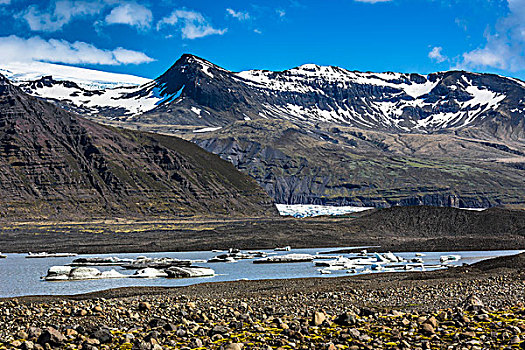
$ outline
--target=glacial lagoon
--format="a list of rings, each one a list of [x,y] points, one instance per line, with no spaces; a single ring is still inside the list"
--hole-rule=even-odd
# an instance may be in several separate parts
[[[7,259],[0,259],[0,297],[12,297],[28,295],[70,295],[97,291],[121,287],[150,286],[174,287],[209,282],[219,282],[240,280],[281,279],[317,277],[329,278],[340,276],[350,276],[346,270],[338,271],[333,271],[329,274],[321,274],[318,267],[312,262],[274,264],[253,264],[253,259],[242,260],[232,263],[215,263],[199,262],[194,264],[198,266],[210,267],[215,270],[216,275],[212,277],[173,279],[160,278],[154,279],[141,279],[131,278],[58,282],[47,282],[41,279],[51,266],[62,265],[67,265],[77,258],[86,257],[114,257],[134,259],[141,255],[153,258],[168,257],[181,259],[200,260],[207,260],[221,253],[206,251],[186,252],[137,253],[113,254],[79,255],[75,257],[68,257],[33,259],[25,259],[26,254],[7,254]],[[424,252],[423,260],[425,265],[439,265],[441,256],[453,254],[462,256],[460,260],[450,262],[449,266],[458,266],[464,264],[471,264],[486,259],[501,256],[517,254],[523,251],[513,250],[504,251],[473,251],[451,252]],[[344,249],[340,248],[294,249],[290,252],[275,252],[271,250],[261,250],[266,253],[283,255],[290,253],[309,254],[316,255],[317,253]],[[125,270],[117,266],[98,266],[98,270],[105,271],[114,269],[124,274],[131,274],[135,271]],[[416,256],[415,252],[394,253],[408,260]],[[346,254],[330,253],[331,256],[340,255],[350,257],[356,254]]]

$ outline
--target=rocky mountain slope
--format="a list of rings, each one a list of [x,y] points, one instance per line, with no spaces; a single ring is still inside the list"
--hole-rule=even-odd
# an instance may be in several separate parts
[[[325,67],[309,64],[280,72],[260,71],[230,72],[193,55],[184,55],[159,78],[138,87],[91,91],[49,78],[21,84],[22,88],[31,94],[51,99],[64,108],[72,109],[100,122],[133,128],[180,135],[229,161],[254,178],[280,203],[319,203],[385,206],[415,204],[479,207],[525,203],[525,82],[496,75],[455,71],[434,73],[426,76],[415,74],[355,72],[336,67]]]
[[[19,220],[47,218],[78,220],[96,217],[123,217],[128,218],[155,217],[172,217],[194,215],[267,215],[276,213],[271,200],[253,179],[240,173],[230,164],[189,142],[173,137],[116,129],[91,122],[24,93],[0,75],[0,205],[0,217]]]
[[[525,159],[521,150],[507,149],[500,143],[482,143],[478,140],[444,134],[429,135],[415,134],[393,134],[360,130],[355,128],[331,127],[308,130],[289,122],[267,120],[238,122],[212,133],[199,133],[190,136],[198,145],[232,162],[238,169],[255,177],[258,181],[278,203],[302,203],[386,207],[396,205],[423,205],[465,207],[488,207],[504,204],[525,202]],[[517,155],[512,150],[522,154]]]

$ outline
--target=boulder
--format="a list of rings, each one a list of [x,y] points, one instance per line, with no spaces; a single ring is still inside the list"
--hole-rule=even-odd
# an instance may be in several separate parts
[[[52,327],[48,327],[39,335],[37,343],[42,345],[47,344],[49,344],[53,346],[57,346],[63,343],[66,339],[66,337],[56,329]]]
[[[347,312],[341,314],[335,318],[334,322],[338,325],[343,326],[351,326],[355,324],[356,323],[356,319],[355,316]]]
[[[484,306],[484,304],[481,299],[474,294],[470,294],[462,304],[462,308],[468,311],[477,311],[481,310]]]
[[[326,314],[323,312],[315,312],[312,319],[312,324],[316,326],[318,326],[322,324],[326,319]]]
[[[211,331],[212,335],[219,334],[225,334],[229,331],[228,330],[225,326],[217,325],[216,326],[215,325]]]
[[[151,304],[148,302],[140,302],[138,306],[139,311],[146,311],[151,309]]]
[[[42,329],[35,327],[30,327],[28,330],[28,339],[36,339],[41,335],[42,331]]]
[[[361,316],[374,316],[376,313],[376,311],[372,309],[368,308],[361,308],[359,314]]]
[[[113,339],[113,335],[109,329],[104,327],[101,327],[93,332],[91,335],[93,339],[94,338],[97,339],[100,343],[104,344],[111,343]]]
[[[34,343],[31,341],[26,341],[22,343],[21,348],[23,350],[33,350],[35,347]]]
[[[164,320],[159,318],[153,318],[155,319],[151,319],[148,324],[150,328],[153,328],[164,327],[167,325],[167,321]]]
[[[437,319],[433,316],[428,317],[423,323],[430,324],[434,329],[438,327],[438,323]]]
[[[434,328],[431,324],[427,323],[424,323],[421,327],[422,332],[427,335],[430,335],[435,333],[435,329]]]

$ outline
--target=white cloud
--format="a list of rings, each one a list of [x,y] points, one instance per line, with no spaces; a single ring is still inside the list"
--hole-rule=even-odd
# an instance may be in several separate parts
[[[111,50],[100,49],[89,43],[76,41],[72,43],[65,40],[61,40],[55,39],[45,40],[37,36],[26,39],[13,35],[6,37],[0,37],[0,60],[6,62],[35,61],[39,61],[70,64],[91,64],[110,65],[137,64],[150,62],[154,60],[142,52],[129,50],[122,48]]]
[[[254,32],[258,34],[262,34],[262,31],[261,30],[256,28],[255,30],[254,28]]]
[[[479,67],[488,67],[513,71],[525,70],[525,0],[507,0],[509,12],[507,16],[500,19],[493,31],[487,31],[485,35],[485,42],[484,46],[468,52],[463,53],[460,65],[468,68]]]
[[[226,10],[229,15],[239,20],[240,21],[244,21],[250,19],[250,15],[248,12],[236,11],[230,8],[227,8]]]
[[[449,59],[448,58],[448,57],[442,54],[442,47],[433,47],[433,49],[428,53],[428,57],[433,60],[438,61],[436,62],[441,63]]]
[[[506,43],[504,39],[502,39],[497,36],[487,36],[487,42],[485,47],[470,51],[463,54],[463,65],[469,67],[490,67],[505,70],[509,70],[513,71],[525,69],[525,63],[523,55],[523,50],[511,44]]]
[[[389,2],[393,0],[355,0],[353,1],[365,3],[370,3],[374,4],[376,3]]]
[[[115,61],[119,64],[123,64],[125,65],[130,64],[134,64],[147,63],[155,60],[145,54],[141,52],[125,49],[120,47],[111,51],[114,57]]]
[[[11,0],[0,0],[0,5],[7,5],[11,3]]]
[[[125,24],[136,27],[142,29],[149,28],[153,19],[153,15],[150,9],[144,6],[140,5],[136,3],[125,3],[115,8],[106,16],[105,20],[107,24]]]
[[[172,26],[179,25],[180,27],[182,39],[194,39],[212,35],[222,35],[227,32],[227,28],[223,29],[219,29],[213,28],[211,24],[207,21],[201,13],[195,11],[183,10],[174,10],[170,16],[164,18],[157,23],[157,28],[158,30],[164,26]]]
[[[54,8],[47,11],[42,11],[35,5],[31,5],[23,12],[19,16],[27,22],[31,30],[36,31],[53,32],[62,29],[64,25],[68,24],[73,18],[94,15],[100,13],[107,4],[106,2],[98,0],[94,1],[88,1],[80,0],[76,1],[66,0],[62,0],[54,2]]]
[[[283,18],[286,14],[286,12],[285,11],[281,9],[277,9],[276,12],[277,13],[279,17]]]

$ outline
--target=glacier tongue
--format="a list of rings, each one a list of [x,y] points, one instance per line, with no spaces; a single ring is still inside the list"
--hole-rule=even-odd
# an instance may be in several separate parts
[[[137,86],[145,84],[151,81],[151,79],[130,75],[106,72],[91,69],[68,66],[42,62],[34,62],[13,62],[0,64],[0,73],[4,75],[9,79],[15,82],[30,81],[36,80],[46,76],[52,76],[54,80],[65,81],[73,81],[83,88],[92,90],[97,89],[102,89],[126,86]]]

